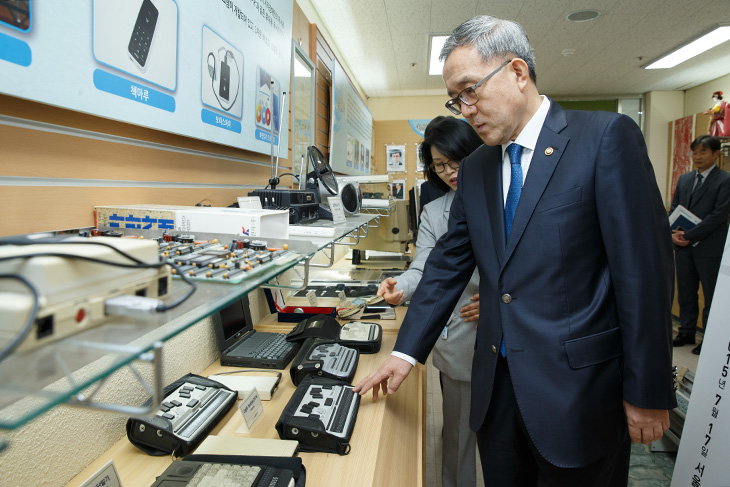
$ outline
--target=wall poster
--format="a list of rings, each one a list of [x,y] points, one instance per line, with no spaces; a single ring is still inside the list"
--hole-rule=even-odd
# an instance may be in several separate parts
[[[204,2],[171,0],[55,0],[51,1],[19,0],[11,3],[23,14],[13,17],[17,22],[0,20],[0,92],[10,95],[103,117],[266,154],[270,154],[272,135],[276,145],[280,134],[286,134],[288,116],[280,116],[285,102],[282,90],[289,86],[293,3],[286,0],[209,0]],[[288,137],[281,140],[281,153],[286,154]]]
[[[385,145],[386,155],[386,168],[387,172],[406,172],[405,160],[406,160],[406,145]]]
[[[335,172],[351,175],[370,174],[370,157],[372,134],[372,115],[359,96],[340,64],[335,59],[333,72],[331,128],[330,141],[330,164]]]

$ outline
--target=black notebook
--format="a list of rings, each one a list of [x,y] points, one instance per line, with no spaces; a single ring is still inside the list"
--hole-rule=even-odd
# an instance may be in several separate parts
[[[213,321],[221,356],[221,365],[276,369],[284,369],[296,354],[300,345],[286,341],[286,333],[258,332],[253,329],[247,295],[245,296],[212,316]]]

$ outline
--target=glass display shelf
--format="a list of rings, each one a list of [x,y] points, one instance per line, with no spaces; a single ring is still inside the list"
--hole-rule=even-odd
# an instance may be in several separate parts
[[[103,387],[105,380],[122,368],[129,367],[152,396],[156,398],[161,394],[161,357],[164,352],[164,343],[188,328],[297,265],[305,264],[305,272],[310,260],[315,254],[349,235],[355,238],[365,232],[374,215],[355,215],[339,226],[324,221],[335,229],[333,236],[321,238],[293,237],[287,240],[264,238],[270,246],[288,245],[289,250],[297,252],[300,258],[275,267],[237,284],[213,282],[196,282],[196,291],[184,302],[171,310],[143,317],[116,316],[103,324],[69,336],[32,351],[11,355],[0,363],[0,429],[15,429],[53,408],[62,404],[105,410],[128,414],[140,414],[137,407],[94,402],[94,394]],[[171,291],[164,301],[170,303],[187,292],[190,286],[181,280],[173,278]],[[136,370],[136,362],[149,362],[153,364],[155,379],[150,387]],[[216,238],[223,242],[241,237],[198,234],[195,237]]]

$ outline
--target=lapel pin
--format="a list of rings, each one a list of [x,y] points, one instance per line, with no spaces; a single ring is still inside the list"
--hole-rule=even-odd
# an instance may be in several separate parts
[[[546,148],[544,153],[545,153],[546,156],[549,156],[553,154],[554,150],[552,147],[547,147],[549,148]]]

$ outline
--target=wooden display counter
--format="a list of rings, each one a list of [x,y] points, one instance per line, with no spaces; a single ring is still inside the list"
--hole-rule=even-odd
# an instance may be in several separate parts
[[[307,472],[307,486],[385,486],[390,485],[423,487],[425,440],[425,368],[419,365],[412,372],[396,394],[373,403],[371,393],[362,397],[351,441],[351,453],[345,456],[322,453],[299,453]],[[158,457],[149,456],[136,448],[125,437],[68,483],[66,487],[77,487],[112,459],[124,487],[149,487],[173,460],[169,455]],[[270,401],[263,401],[264,413],[249,433],[239,436],[272,439],[279,439],[274,426],[295,388],[291,381],[287,367],[283,372],[279,388]],[[353,384],[357,383],[385,360],[392,350],[400,323],[405,312],[404,308],[397,308],[398,319],[378,321],[383,328],[383,341],[379,354],[361,355]],[[234,407],[211,433],[220,436],[236,436],[236,431],[244,421],[238,407]],[[293,324],[276,322],[276,317],[272,314],[254,328],[263,331],[289,332]],[[235,371],[235,367],[222,367],[217,361],[200,374],[205,376],[226,371]]]

